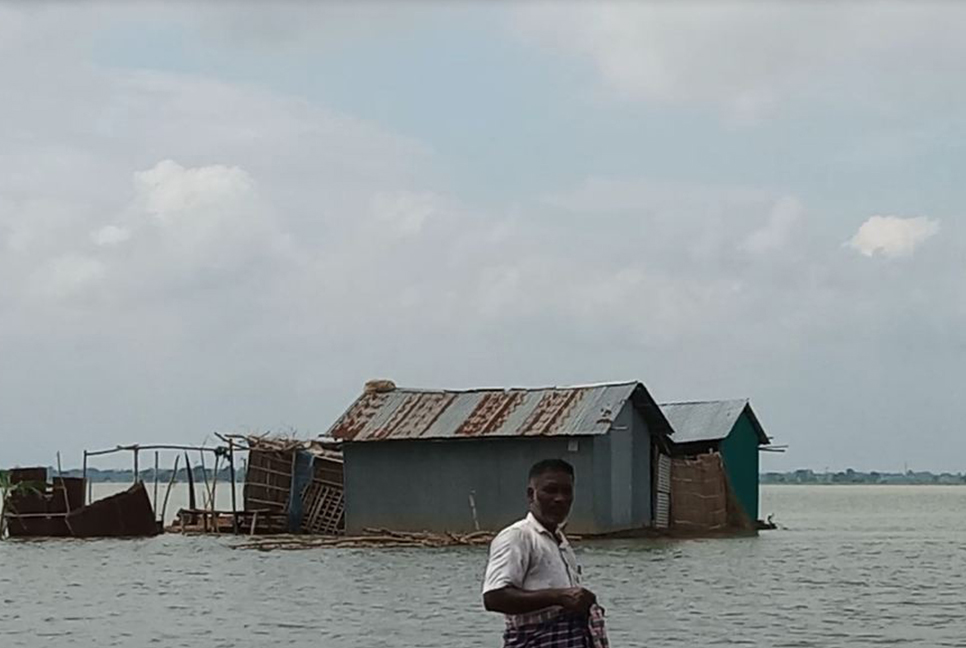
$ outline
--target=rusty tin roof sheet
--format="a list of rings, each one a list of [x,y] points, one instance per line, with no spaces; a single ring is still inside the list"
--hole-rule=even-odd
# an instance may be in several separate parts
[[[554,436],[594,435],[607,433],[621,409],[629,398],[658,418],[659,426],[666,434],[671,431],[660,410],[640,382],[571,387],[490,389],[459,391],[396,388],[384,391],[367,392],[360,396],[325,434],[342,441],[372,441],[398,439],[451,439],[481,437]]]

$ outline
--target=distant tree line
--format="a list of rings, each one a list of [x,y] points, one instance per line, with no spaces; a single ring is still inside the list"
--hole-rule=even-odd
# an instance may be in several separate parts
[[[856,471],[850,468],[844,471],[834,472],[817,472],[810,469],[803,469],[787,472],[765,472],[760,475],[760,483],[765,484],[884,484],[929,485],[934,484],[947,485],[966,484],[966,473],[934,473],[927,471],[883,472],[874,471],[866,472]]]
[[[101,469],[89,467],[87,473],[88,481],[94,483],[134,483],[134,471],[130,469]],[[147,483],[155,481],[154,467],[138,471],[141,480]],[[193,478],[196,483],[204,483],[203,468],[200,464],[191,468]],[[230,469],[219,467],[217,479],[219,483],[230,482],[231,478]],[[164,483],[171,481],[172,469],[158,469],[158,481]],[[64,477],[82,477],[84,472],[80,469],[63,470]],[[245,468],[243,463],[236,468],[236,482],[243,482],[245,478]],[[179,468],[176,477],[177,482],[188,482],[187,469]],[[208,480],[212,480],[214,471],[209,465],[205,470]],[[58,474],[55,468],[48,467],[48,480]]]

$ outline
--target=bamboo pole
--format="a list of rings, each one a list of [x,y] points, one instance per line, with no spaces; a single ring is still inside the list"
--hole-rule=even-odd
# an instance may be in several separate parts
[[[70,532],[73,537],[73,530],[67,517],[71,509],[70,507],[69,498],[66,485],[63,480],[63,476],[61,464],[61,456],[59,450],[56,454],[57,460],[58,476],[60,479],[60,484],[63,491],[66,510],[64,520],[69,532]]]
[[[155,512],[157,514],[159,478],[159,451],[154,451],[154,481],[153,504]]]
[[[201,466],[203,479],[205,487],[205,494],[203,506],[200,508],[207,508],[209,505],[211,497],[211,491],[207,474],[207,470],[204,458],[204,453],[200,451],[199,455],[201,460]]]
[[[210,505],[214,530],[215,535],[219,533],[218,528],[217,521],[214,515],[215,510],[215,498],[218,473],[218,466],[220,455],[216,454],[213,471],[212,482]]]
[[[161,522],[163,527],[164,521],[164,517],[171,489],[175,482],[180,460],[180,455],[176,455],[173,470],[165,494],[163,504],[161,511]]]
[[[90,457],[110,454],[138,449],[143,450],[169,450],[190,451],[217,452],[217,448],[177,444],[149,444],[145,445],[136,445],[118,446],[114,448],[96,451],[88,451],[87,453]]]
[[[61,480],[61,487],[63,491],[63,495],[67,513],[71,510],[66,486],[63,481],[63,477],[61,463],[61,456],[59,450],[56,454],[57,462],[58,476]]]
[[[474,526],[475,531],[480,531],[480,526],[478,518],[475,497],[475,491],[471,491],[469,494],[469,503],[472,515]]]
[[[230,439],[228,441],[228,457],[231,481],[231,495],[232,515],[233,533],[237,535],[238,533],[238,516],[236,498],[236,478],[234,462],[233,458],[234,454],[234,442]]]

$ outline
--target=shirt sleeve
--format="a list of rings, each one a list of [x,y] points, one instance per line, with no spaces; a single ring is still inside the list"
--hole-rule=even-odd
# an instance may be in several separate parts
[[[522,589],[529,561],[529,547],[524,533],[518,529],[510,528],[503,531],[495,537],[490,546],[489,557],[483,587],[483,593],[500,589],[507,586],[513,586]]]

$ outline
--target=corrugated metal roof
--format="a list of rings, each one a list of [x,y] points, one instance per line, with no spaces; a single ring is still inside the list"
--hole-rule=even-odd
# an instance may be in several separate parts
[[[668,403],[660,404],[661,410],[670,424],[674,432],[672,440],[675,444],[723,440],[729,435],[740,415],[747,408],[754,428],[759,437],[760,444],[767,445],[770,441],[758,421],[747,399],[730,400]]]
[[[484,389],[461,391],[391,388],[367,392],[360,396],[326,434],[343,441],[372,441],[388,439],[446,439],[467,437],[564,436],[603,434],[607,432],[626,401],[630,399],[657,415],[662,431],[670,431],[659,409],[640,382],[588,386],[529,389]]]

